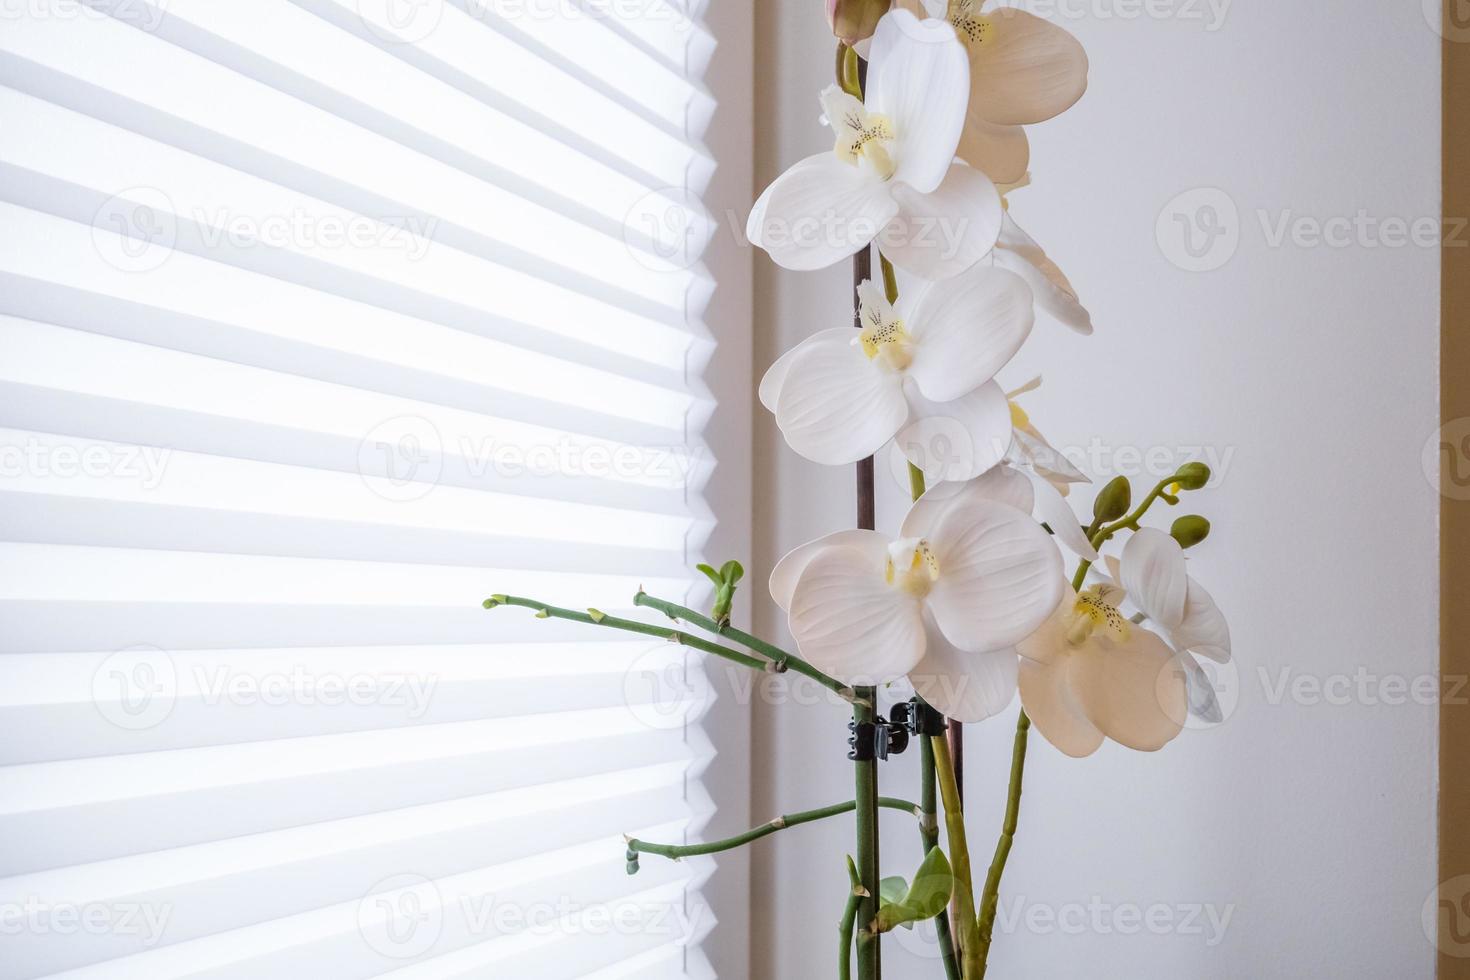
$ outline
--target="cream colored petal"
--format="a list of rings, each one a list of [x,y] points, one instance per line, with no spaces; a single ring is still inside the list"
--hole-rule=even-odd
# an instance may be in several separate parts
[[[1018,685],[1022,704],[1037,731],[1061,752],[1074,758],[1084,758],[1096,752],[1104,740],[1104,735],[1088,718],[1071,687],[1066,657],[1049,664],[1043,664],[1027,659],[1020,660]]]
[[[1069,660],[1069,675],[1080,703],[1092,722],[1111,739],[1137,751],[1157,751],[1180,734],[1188,713],[1188,696],[1184,669],[1163,639],[1153,632],[1134,626],[1126,643],[1117,644],[1095,638],[1075,650]]]
[[[997,184],[1009,184],[1022,180],[1029,166],[1029,140],[1023,127],[997,125],[983,118],[972,103],[958,149],[958,156],[971,166],[984,172]]]
[[[985,12],[993,27],[990,41],[973,47],[971,63],[971,104],[978,104],[990,122],[1002,125],[1022,125],[1043,122],[1073,106],[1087,89],[1088,58],[1080,43],[1066,30],[1027,12],[1011,8],[1001,8]]]

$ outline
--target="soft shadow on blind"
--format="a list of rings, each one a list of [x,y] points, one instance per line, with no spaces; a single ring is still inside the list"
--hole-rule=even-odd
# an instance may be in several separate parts
[[[697,258],[716,227],[698,201],[714,166],[700,139],[715,106],[701,81],[714,41],[683,0],[92,0],[24,0],[0,12],[0,818],[0,977],[177,978],[709,977],[699,944],[713,924],[699,893],[709,862],[647,862],[636,878],[624,873],[622,833],[679,841],[710,815],[697,777],[714,753],[697,723],[709,689],[682,649],[479,607],[501,590],[625,611],[637,586],[683,598],[713,522],[699,495],[714,463],[699,435],[713,405],[698,376],[713,346],[700,318],[714,285]]]

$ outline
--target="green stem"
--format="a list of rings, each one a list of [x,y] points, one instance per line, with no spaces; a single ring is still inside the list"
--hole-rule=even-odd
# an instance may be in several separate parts
[[[958,920],[961,962],[966,980],[980,976],[984,968],[980,953],[979,928],[975,910],[972,875],[962,809],[947,739],[943,735],[930,737],[938,784],[943,801],[950,848],[950,860],[954,878],[955,915]]]
[[[935,757],[933,745],[929,738],[920,739],[921,761],[921,808],[920,824],[924,853],[928,854],[939,842]],[[961,974],[956,956],[948,909],[939,914],[936,921],[936,932],[947,980],[960,980]]]
[[[1029,717],[1023,709],[1018,719],[1014,744],[1006,811],[1002,830],[982,894],[979,919],[980,965],[976,978],[983,978],[988,964],[988,958],[999,901],[999,888],[1017,830],[1030,722]]]
[[[851,956],[854,928],[864,891],[852,858],[848,856],[847,863],[850,881],[850,890],[840,925],[839,980],[851,980]]]
[[[855,786],[857,861],[860,882],[867,894],[860,897],[856,948],[859,980],[879,980],[879,936],[874,926],[878,910],[879,856],[877,809],[878,805],[877,760],[855,761]],[[857,688],[857,696],[867,703],[854,703],[853,718],[858,725],[875,722],[876,718],[876,688]]]
[[[722,840],[690,845],[669,845],[652,843],[630,838],[627,842],[631,862],[637,862],[633,855],[646,853],[678,861],[687,857],[715,854],[741,847],[783,830],[852,812],[857,808],[855,800],[782,816],[743,833]],[[877,804],[880,808],[903,811],[917,817],[921,816],[920,807],[911,801],[898,798],[880,797]]]
[[[1154,503],[1164,495],[1166,488],[1176,481],[1176,477],[1169,477],[1155,486],[1134,511],[1116,522],[1103,527],[1099,530],[1096,521],[1088,530],[1093,549],[1098,549],[1121,530],[1139,530],[1140,522]],[[1074,591],[1080,591],[1085,582],[1087,573],[1092,566],[1091,562],[1083,560],[1073,580]]]
[[[837,693],[845,700],[851,702],[854,696],[851,688],[822,672],[805,660],[777,646],[729,625],[721,626],[712,619],[687,608],[640,591],[634,598],[635,605],[657,610],[674,620],[682,620],[715,635],[727,638],[770,659],[774,665],[776,672],[793,671],[809,678]]]
[[[762,673],[777,672],[777,664],[748,655],[684,632],[607,615],[595,610],[584,612],[556,607],[537,600],[517,596],[495,595],[482,603],[487,610],[503,606],[517,606],[535,610],[539,618],[553,618],[661,638],[702,651]],[[852,701],[855,697],[852,690],[827,677],[833,690],[845,700]]]

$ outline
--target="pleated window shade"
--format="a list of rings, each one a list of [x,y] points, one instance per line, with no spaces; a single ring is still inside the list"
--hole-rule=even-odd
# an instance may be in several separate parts
[[[714,524],[699,491],[715,462],[700,435],[714,405],[699,377],[714,345],[701,317],[714,285],[698,256],[716,228],[700,202],[714,165],[701,140],[715,103],[701,81],[714,45],[698,8],[675,0],[25,0],[0,10],[0,857],[0,978],[659,978],[712,976],[699,945],[714,923],[699,893],[709,862],[646,861],[638,877],[624,873],[622,834],[678,841],[695,835],[711,808],[697,777],[714,752],[698,723],[709,689],[681,647],[480,606],[496,591],[626,611],[638,586],[679,599],[701,596],[688,574]]]

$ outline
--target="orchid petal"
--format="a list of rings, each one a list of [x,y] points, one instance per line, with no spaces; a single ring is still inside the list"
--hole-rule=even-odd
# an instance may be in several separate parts
[[[845,337],[835,337],[808,344],[789,364],[777,403],[776,420],[792,449],[808,459],[828,465],[852,463],[874,454],[903,426],[909,411],[903,392],[901,378],[874,365],[859,347],[852,345],[850,330]]]
[[[876,564],[867,549],[844,546],[823,549],[806,565],[792,594],[789,624],[803,657],[819,669],[850,685],[873,685],[889,682],[907,674],[924,656],[925,636],[920,603],[915,597],[886,583],[882,564]]]
[[[1068,662],[1065,658],[1046,665],[1023,658],[1019,663],[1018,685],[1022,704],[1036,729],[1059,751],[1072,758],[1085,758],[1096,752],[1104,740],[1104,734],[1090,721],[1071,687]]]
[[[1057,489],[1046,479],[1037,476],[1033,481],[1034,485],[1036,517],[1051,528],[1057,541],[1078,557],[1094,563],[1100,556],[1088,539],[1071,507]]]
[[[851,328],[834,328],[816,333],[782,355],[768,370],[760,382],[758,393],[761,404],[774,414],[779,398],[789,372],[791,364],[801,353],[814,343],[827,343],[835,340],[850,341],[852,334]]]
[[[1029,140],[1023,127],[996,125],[981,117],[980,110],[972,101],[957,153],[962,160],[971,166],[982,171],[997,184],[1009,184],[1019,181],[1026,175],[1030,156]]]
[[[1008,505],[1023,513],[1033,512],[1034,493],[1031,480],[1012,467],[1001,465],[993,468],[975,479],[962,483],[942,483],[928,489],[911,507],[902,525],[900,538],[928,538],[945,510],[964,501],[973,500],[989,500]]]
[[[872,43],[866,98],[868,111],[888,117],[894,128],[894,155],[897,167],[892,178],[923,194],[939,187],[954,157],[964,125],[970,90],[969,56],[947,21],[927,19],[920,20],[907,10],[893,10],[879,21]]]
[[[939,575],[926,599],[937,623],[950,642],[964,651],[979,652],[1015,645],[1034,632],[1055,609],[1064,587],[1061,557],[1046,533],[1028,514],[996,502],[971,500],[946,509],[928,541],[938,563]]]
[[[899,183],[891,189],[898,208],[894,217],[879,235],[879,243],[883,254],[905,271],[931,281],[945,279],[964,271],[991,252],[999,236],[1003,212],[999,192],[984,173],[961,162],[955,162],[950,167],[942,184],[931,193],[923,193]]]
[[[990,122],[1002,125],[1020,125],[1044,122],[1069,108],[1079,100],[1087,87],[1088,58],[1080,43],[1067,31],[1041,18],[1014,8],[999,8],[985,13],[992,26],[992,38],[971,49],[971,100]]]
[[[1183,657],[1179,659],[1185,667],[1189,704],[1189,714],[1211,724],[1220,724],[1226,719],[1213,683],[1208,673],[1191,657]]]
[[[1174,653],[1156,633],[1134,627],[1127,642],[1116,644],[1093,641],[1083,646],[1069,658],[1069,676],[1078,699],[1091,721],[1111,739],[1138,751],[1157,751],[1179,734],[1187,717],[1188,699],[1184,670]]]
[[[996,265],[1020,275],[1031,288],[1040,309],[1074,331],[1084,335],[1094,332],[1090,313],[1081,305],[1071,284],[1061,270],[1046,254],[1014,221],[1007,212],[1003,219],[1002,231],[993,255]]]
[[[1123,550],[1119,581],[1137,607],[1164,629],[1171,631],[1179,627],[1183,621],[1188,588],[1188,580],[1183,549],[1169,534],[1155,528],[1144,528],[1132,534]]]
[[[759,199],[747,225],[747,237],[754,244],[766,250],[777,264],[797,272],[825,268],[849,257],[870,243],[899,210],[887,182],[867,168],[846,164],[830,151],[803,159],[778,178]]]
[[[911,463],[923,470],[928,482],[965,481],[979,476],[997,465],[1009,450],[1013,434],[1008,402],[998,384],[989,382],[969,394],[949,402],[932,402],[913,389],[906,391],[912,421],[897,434],[898,446]]]
[[[964,723],[977,723],[999,714],[1011,704],[1016,695],[1019,661],[1014,648],[982,653],[968,653],[955,648],[930,622],[924,658],[908,675],[915,692],[945,716]]]
[[[1196,654],[1223,664],[1229,662],[1232,657],[1230,630],[1225,617],[1209,593],[1191,577],[1188,581],[1183,621],[1169,633],[1176,650]]]
[[[1034,322],[1034,303],[1031,290],[1021,277],[1001,269],[978,267],[934,285],[924,292],[906,324],[915,346],[908,373],[925,397],[939,403],[961,398],[989,380],[1016,355],[1030,333]]]
[[[769,592],[781,610],[789,612],[793,593],[802,574],[813,558],[826,548],[837,547],[849,547],[865,552],[875,568],[882,568],[887,556],[888,538],[878,532],[867,530],[845,530],[830,534],[800,546],[783,557],[774,568],[769,579]]]

